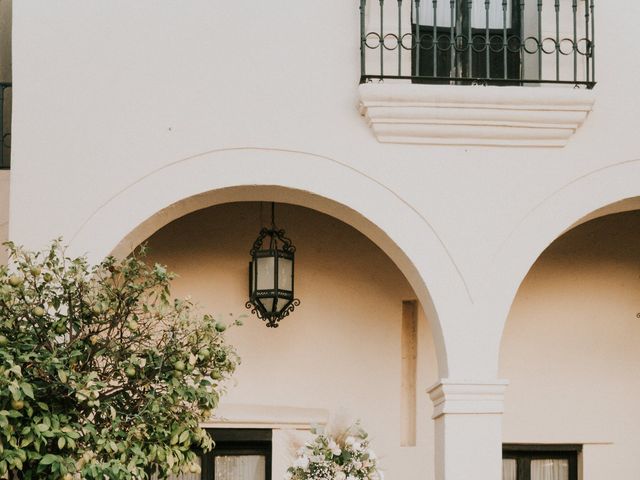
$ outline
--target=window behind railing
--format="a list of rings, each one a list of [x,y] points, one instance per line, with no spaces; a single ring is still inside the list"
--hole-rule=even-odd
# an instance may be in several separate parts
[[[0,169],[10,169],[11,142],[12,94],[12,63],[11,59],[12,39],[12,0],[0,0]]]
[[[0,169],[6,169],[10,168],[11,138],[11,115],[12,93],[12,83],[0,83],[0,130],[1,134],[0,155]]]
[[[579,85],[591,88],[595,85],[595,33],[594,0],[360,0],[361,42],[361,82],[377,79],[407,79],[419,83],[517,85],[547,83]]]

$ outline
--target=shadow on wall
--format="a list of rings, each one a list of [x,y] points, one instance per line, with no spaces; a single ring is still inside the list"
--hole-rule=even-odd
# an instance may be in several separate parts
[[[433,431],[430,404],[422,392],[437,380],[437,367],[432,336],[423,313],[418,315],[416,389],[419,395],[416,404],[417,448],[403,450],[401,425],[406,412],[402,410],[401,335],[403,300],[415,299],[415,294],[402,274],[387,255],[361,233],[337,219],[303,207],[279,204],[276,210],[276,224],[287,232],[296,247],[296,295],[303,303],[275,329],[268,329],[254,316],[246,317],[244,326],[229,332],[229,339],[238,349],[243,361],[225,399],[226,403],[327,409],[332,415],[345,414],[353,420],[360,418],[370,433],[377,453],[384,459],[384,467],[392,477],[411,478],[418,472],[433,472]],[[246,312],[249,251],[261,227],[270,221],[270,203],[243,202],[219,205],[195,212],[170,223],[149,238],[150,260],[163,263],[181,276],[174,283],[174,294],[189,295],[205,309],[231,319]]]

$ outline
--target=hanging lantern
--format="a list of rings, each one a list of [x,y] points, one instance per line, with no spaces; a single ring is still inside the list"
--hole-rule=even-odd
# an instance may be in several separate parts
[[[294,297],[294,264],[295,248],[285,235],[285,231],[277,229],[275,225],[274,214],[275,206],[272,202],[272,222],[270,228],[262,228],[250,252],[252,259],[249,265],[249,300],[245,305],[261,319],[266,322],[267,327],[278,327],[278,322],[292,312],[296,306],[300,305],[300,300]]]

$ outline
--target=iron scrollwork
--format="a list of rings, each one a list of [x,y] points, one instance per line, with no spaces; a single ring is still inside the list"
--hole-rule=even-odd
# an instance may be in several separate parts
[[[299,306],[302,302],[296,298],[291,301],[287,307],[277,314],[273,315],[265,315],[250,301],[246,302],[245,307],[250,310],[250,314],[255,314],[258,318],[265,322],[267,327],[273,328],[277,328],[279,325],[279,321],[286,317],[295,310],[295,307]]]

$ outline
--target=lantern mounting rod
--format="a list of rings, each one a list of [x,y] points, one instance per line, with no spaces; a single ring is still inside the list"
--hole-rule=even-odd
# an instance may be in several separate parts
[[[275,230],[275,202],[271,202],[271,225],[274,230]]]

